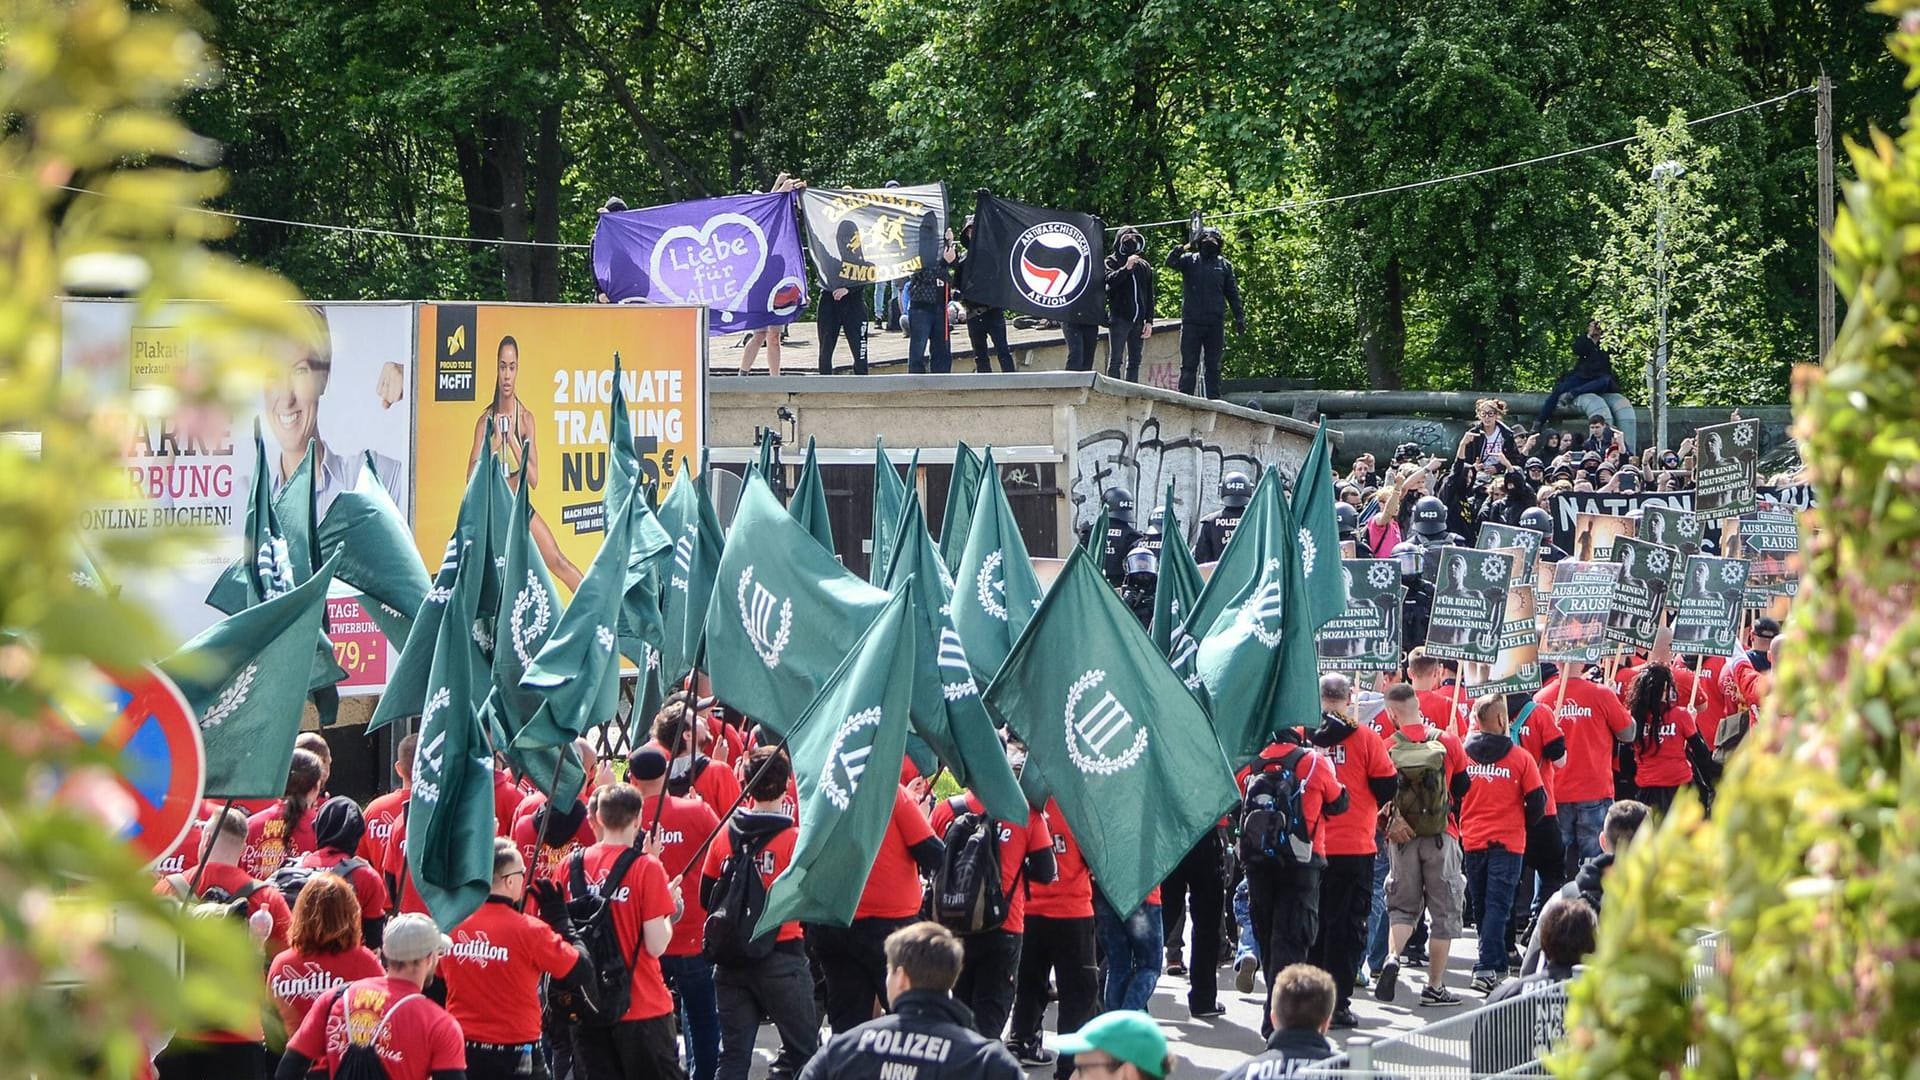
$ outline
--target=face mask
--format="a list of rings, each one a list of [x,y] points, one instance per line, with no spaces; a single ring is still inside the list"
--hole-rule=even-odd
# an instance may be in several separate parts
[[[1137,237],[1129,236],[1121,241],[1119,248],[1121,254],[1129,256],[1139,254],[1143,247],[1143,242]]]
[[[1217,256],[1221,250],[1221,246],[1216,242],[1207,240],[1200,243],[1200,252],[1208,256]]]

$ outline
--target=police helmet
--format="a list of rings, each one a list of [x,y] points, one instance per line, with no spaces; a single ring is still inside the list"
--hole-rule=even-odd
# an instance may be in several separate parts
[[[1125,572],[1128,577],[1147,576],[1157,577],[1158,559],[1153,550],[1144,544],[1135,546],[1125,557]]]
[[[1106,490],[1103,496],[1104,505],[1110,520],[1131,525],[1134,520],[1134,500],[1131,492],[1123,487],[1114,487]]]
[[[1427,549],[1421,544],[1409,540],[1396,545],[1392,552],[1392,557],[1399,563],[1401,577],[1406,578],[1414,578],[1419,576],[1423,568]]]
[[[1343,502],[1337,502],[1334,506],[1338,532],[1343,537],[1350,537],[1358,526],[1358,513],[1350,504]]]
[[[1414,505],[1411,522],[1412,531],[1421,537],[1431,539],[1444,535],[1447,531],[1448,512],[1445,503],[1435,496],[1428,495],[1420,498]]]
[[[1233,508],[1243,508],[1250,502],[1254,487],[1254,482],[1248,474],[1235,469],[1224,474],[1220,482],[1220,494],[1223,505]]]
[[[1552,524],[1551,515],[1543,508],[1537,506],[1525,508],[1519,516],[1519,526],[1546,535],[1552,533]]]
[[[1166,512],[1164,507],[1155,507],[1150,513],[1145,531],[1146,536],[1157,537],[1163,533]]]

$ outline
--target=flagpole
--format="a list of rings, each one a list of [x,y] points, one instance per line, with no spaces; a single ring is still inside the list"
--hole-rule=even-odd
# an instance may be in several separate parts
[[[181,898],[185,900],[190,899],[198,894],[198,888],[202,882],[206,861],[205,857],[199,857],[196,863],[195,873],[189,887],[189,892],[193,896]],[[223,822],[227,814],[233,807],[236,800],[233,796],[227,796],[216,821]],[[202,843],[204,846],[204,830],[205,826],[203,822],[202,833]],[[196,853],[197,857],[201,855],[200,851]]]
[[[746,801],[752,789],[766,771],[774,757],[786,753],[791,738],[811,715],[811,711],[801,717],[792,730],[781,736],[775,744],[778,754],[769,756],[741,786],[741,792],[699,846],[693,859],[681,874],[704,861],[708,849],[721,830],[727,827],[727,821]],[[663,791],[662,806],[664,806],[665,792]]]

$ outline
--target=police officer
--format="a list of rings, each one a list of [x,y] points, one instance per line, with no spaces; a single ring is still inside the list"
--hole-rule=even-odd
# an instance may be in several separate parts
[[[1123,587],[1127,573],[1126,556],[1143,537],[1135,526],[1134,500],[1130,491],[1123,487],[1108,488],[1103,497],[1107,523],[1107,533],[1098,546],[1093,545],[1090,535],[1092,524],[1083,530],[1080,539],[1081,543],[1100,558],[1104,576],[1116,588]]]
[[[970,1012],[950,995],[961,969],[964,948],[953,932],[934,922],[919,922],[896,931],[886,939],[886,986],[891,1012],[833,1037],[802,1069],[798,1080],[876,1080],[883,1076],[912,1076],[919,1080],[1023,1080],[1021,1066],[999,1040],[976,1034]]]
[[[1157,507],[1151,512],[1146,529],[1138,546],[1143,546],[1152,553],[1157,563],[1161,554],[1161,548],[1164,538],[1165,507]]]
[[[1519,527],[1539,532],[1543,537],[1540,558],[1550,563],[1556,563],[1569,558],[1568,553],[1553,544],[1553,532],[1551,515],[1545,509],[1536,506],[1528,508],[1521,513],[1518,523]]]
[[[1446,504],[1439,498],[1430,495],[1421,497],[1415,504],[1411,520],[1411,531],[1414,541],[1426,547],[1451,546],[1465,546],[1464,538],[1448,530],[1448,512]]]
[[[1408,540],[1396,546],[1392,554],[1400,566],[1401,581],[1405,590],[1402,617],[1403,652],[1425,643],[1428,634],[1434,590],[1424,579],[1422,572],[1429,554],[1426,545],[1416,540]]]
[[[1151,624],[1157,580],[1158,557],[1143,541],[1135,546],[1126,556],[1124,580],[1121,587],[1122,599],[1145,627]]]
[[[1337,502],[1335,508],[1338,538],[1343,544],[1351,541],[1354,545],[1354,559],[1368,559],[1373,557],[1371,549],[1364,538],[1358,534],[1358,513],[1349,503]]]
[[[1248,474],[1235,469],[1222,475],[1219,487],[1222,509],[1201,517],[1194,549],[1195,560],[1202,563],[1216,561],[1220,558],[1233,535],[1253,494],[1254,482]]]

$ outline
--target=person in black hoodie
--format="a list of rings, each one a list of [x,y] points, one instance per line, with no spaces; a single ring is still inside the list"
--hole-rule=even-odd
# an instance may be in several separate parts
[[[1398,775],[1378,734],[1349,720],[1354,692],[1349,678],[1333,672],[1320,678],[1321,725],[1309,735],[1311,744],[1335,764],[1336,775],[1349,799],[1349,813],[1325,828],[1327,855],[1320,882],[1319,925],[1312,951],[1313,962],[1328,972],[1356,972],[1364,956],[1368,916],[1371,910],[1379,807],[1390,804],[1398,788]],[[1346,990],[1338,995],[1332,1024],[1348,1029],[1358,1025],[1349,1005],[1353,979],[1343,979]]]
[[[1295,1075],[1312,1063],[1334,1057],[1335,1051],[1327,1036],[1335,1004],[1336,988],[1333,976],[1309,964],[1293,964],[1280,971],[1273,980],[1269,1019],[1273,1027],[1265,1052],[1220,1075],[1219,1080],[1268,1080]]]
[[[1583,901],[1598,917],[1604,900],[1605,878],[1619,854],[1637,833],[1651,812],[1648,806],[1636,800],[1624,799],[1612,803],[1607,812],[1599,839],[1601,853],[1586,861],[1541,912],[1531,936],[1523,965],[1523,973],[1529,975],[1541,970],[1544,957],[1542,934],[1550,912],[1557,906],[1575,900]]]
[[[1588,394],[1602,394],[1618,392],[1620,387],[1610,356],[1602,346],[1603,330],[1599,320],[1590,320],[1586,334],[1576,339],[1572,349],[1575,359],[1572,369],[1557,380],[1544,402],[1534,426],[1536,430],[1544,430],[1563,398]]]
[[[989,346],[998,357],[1001,372],[1008,373],[1015,371],[1014,359],[1009,347],[1004,309],[992,307],[976,302],[968,292],[971,284],[970,247],[974,240],[975,220],[974,215],[967,215],[960,236],[960,244],[953,270],[956,287],[966,313],[966,324],[974,356],[976,373],[991,373],[993,369]]]
[[[976,1034],[972,1014],[950,993],[961,972],[963,945],[953,932],[934,922],[919,922],[894,932],[885,942],[890,1013],[832,1037],[799,1072],[799,1080],[876,1080],[883,1076],[907,1075],[926,1080],[1022,1080],[1024,1075],[1018,1063],[998,1039]]]
[[[1545,815],[1546,793],[1535,759],[1510,739],[1506,698],[1496,694],[1477,699],[1473,708],[1475,732],[1464,744],[1469,767],[1453,778],[1452,789],[1457,805],[1472,920],[1478,932],[1479,954],[1474,966],[1473,990],[1489,995],[1502,983],[1508,969],[1507,931],[1529,831]]]
[[[1153,267],[1144,257],[1144,238],[1136,228],[1125,227],[1117,235],[1115,250],[1105,260],[1107,301],[1110,320],[1107,376],[1120,379],[1122,353],[1126,355],[1125,379],[1137,383],[1145,340],[1151,337],[1156,307],[1155,274]]]
[[[1221,255],[1224,238],[1217,228],[1206,228],[1196,240],[1170,249],[1165,265],[1182,276],[1180,393],[1194,394],[1197,374],[1204,357],[1206,398],[1221,398],[1220,377],[1226,312],[1231,308],[1237,333],[1245,333],[1244,310],[1232,263]]]

